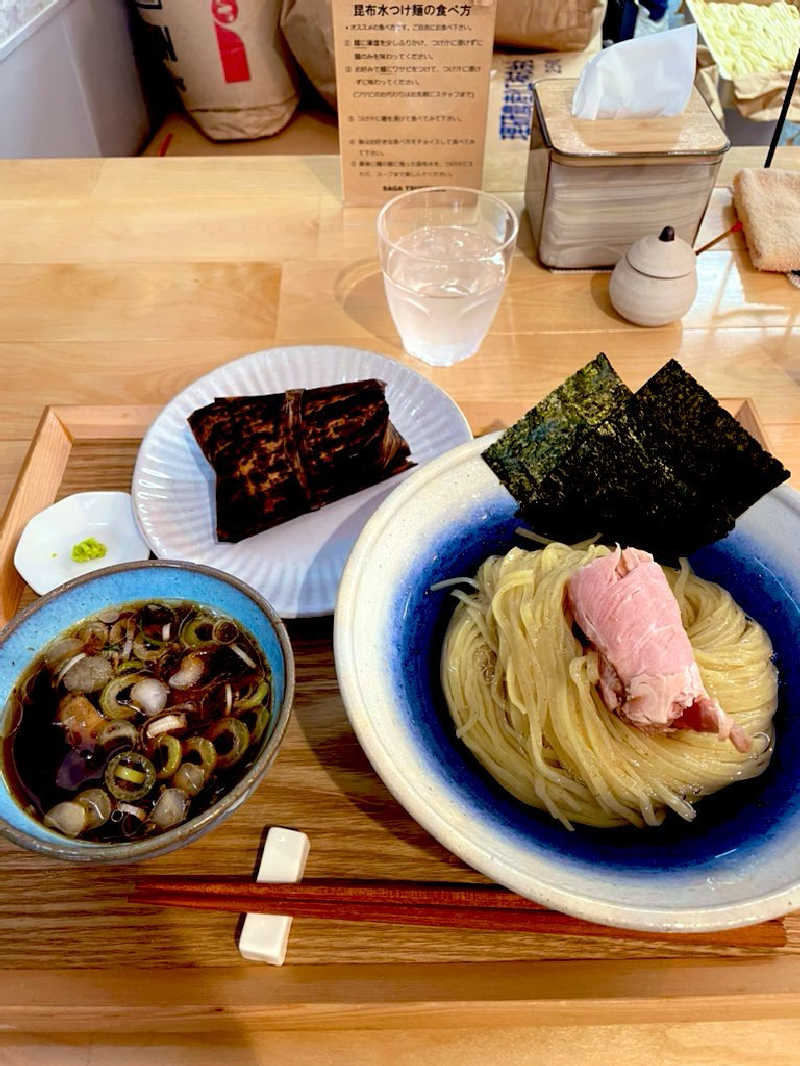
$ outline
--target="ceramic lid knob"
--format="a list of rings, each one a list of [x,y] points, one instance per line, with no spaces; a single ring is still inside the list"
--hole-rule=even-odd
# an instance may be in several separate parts
[[[675,234],[673,227],[665,226],[659,235],[647,236],[635,242],[628,250],[626,257],[631,266],[636,270],[651,277],[666,278],[681,277],[694,272],[696,268],[696,256],[690,245]]]

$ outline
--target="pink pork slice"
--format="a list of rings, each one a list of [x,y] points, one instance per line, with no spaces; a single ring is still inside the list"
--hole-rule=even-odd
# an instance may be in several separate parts
[[[682,624],[679,607],[662,570],[650,554],[637,548],[615,549],[613,553],[599,558],[576,571],[568,581],[568,597],[575,620],[599,654],[599,691],[606,706],[631,724],[651,733],[683,729],[717,733],[720,740],[730,739],[739,752],[750,750],[751,739],[706,691],[696,664],[690,642]]]

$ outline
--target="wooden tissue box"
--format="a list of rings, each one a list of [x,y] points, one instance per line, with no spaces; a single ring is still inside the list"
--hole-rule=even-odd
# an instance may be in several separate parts
[[[525,198],[540,261],[546,266],[559,269],[612,267],[636,239],[662,231],[669,224],[681,238],[693,244],[706,210],[723,154],[731,145],[701,94],[694,88],[683,114],[671,118],[575,119],[569,110],[577,79],[544,79],[534,84],[534,109]]]

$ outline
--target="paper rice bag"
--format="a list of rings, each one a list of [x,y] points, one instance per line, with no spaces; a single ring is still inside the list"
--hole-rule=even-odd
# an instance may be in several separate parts
[[[280,0],[213,0],[209,3],[198,3],[194,0],[135,0],[140,16],[151,27],[164,61],[176,84],[186,109],[206,135],[217,140],[258,138],[276,133],[285,126],[296,109],[299,99],[293,61],[279,29]]]

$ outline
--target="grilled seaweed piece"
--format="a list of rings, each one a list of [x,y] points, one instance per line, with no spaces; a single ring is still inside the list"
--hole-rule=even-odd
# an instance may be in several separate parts
[[[679,557],[726,535],[734,527],[735,515],[720,502],[710,503],[703,489],[680,467],[666,458],[658,429],[643,419],[635,396],[630,404],[590,432],[585,431],[567,458],[574,480],[579,485],[584,506],[594,523],[579,539],[599,532],[605,541],[648,549],[661,563],[675,565]],[[583,471],[591,470],[591,477],[587,479]]]
[[[675,360],[670,360],[635,394],[640,417],[657,431],[663,456],[697,485],[706,494],[710,505],[715,504],[737,516],[791,475],[782,464],[761,446],[734,417]]]
[[[597,425],[630,400],[632,393],[617,375],[604,353],[599,353],[596,358],[572,375],[559,387],[548,395],[511,427],[483,453],[483,458],[512,495],[526,508],[544,507],[553,512],[563,511],[566,520],[579,502],[573,486],[558,476],[559,466],[578,438],[587,429]]]
[[[675,360],[667,364],[635,395],[624,387],[602,354],[538,404],[484,453],[484,459],[520,504],[520,514],[539,535],[573,543],[598,533],[603,540],[647,549],[666,564],[730,533],[738,514],[789,475]]]
[[[594,427],[583,427],[555,470],[549,471],[541,483],[534,502],[521,507],[520,514],[537,533],[552,539],[574,543],[599,533],[606,541],[647,548],[663,562],[675,563],[679,555],[727,534],[735,523],[732,515],[723,508],[709,508],[702,492],[659,455],[660,443],[658,435],[640,416],[634,399]]]
[[[379,482],[410,467],[409,446],[390,421],[384,383],[372,378],[357,382],[264,396],[220,398],[189,416],[189,424],[196,439],[216,474],[217,539],[235,542]]]

